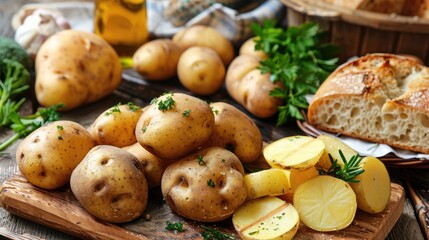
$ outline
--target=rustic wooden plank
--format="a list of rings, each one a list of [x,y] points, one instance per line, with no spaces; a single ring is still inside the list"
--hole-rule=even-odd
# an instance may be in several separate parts
[[[30,184],[20,175],[14,175],[4,183],[0,189],[0,206],[12,213],[84,239],[128,239],[135,240],[158,239],[200,239],[201,223],[187,220],[176,215],[163,200],[159,189],[153,189],[149,194],[149,204],[147,210],[142,217],[129,223],[116,225],[103,222],[94,218],[81,207],[68,187],[52,191],[42,190]],[[388,234],[400,216],[404,205],[405,193],[403,187],[395,183],[391,184],[392,191],[390,202],[385,210],[378,214],[370,214],[358,211],[352,224],[347,228],[343,230],[323,233],[315,231],[301,225],[295,239],[354,239],[358,238],[371,239],[385,239]],[[165,230],[165,221],[180,222],[184,223],[186,231],[182,233],[176,233]],[[234,230],[230,219],[214,224],[203,224],[210,227],[214,226],[222,231],[237,235]],[[150,215],[150,220],[145,219],[146,215]]]
[[[429,41],[427,41],[428,37],[427,34],[415,33],[409,33],[407,34],[401,34],[399,35],[397,44],[395,52],[399,53],[400,54],[408,54],[413,55],[420,58],[426,64],[429,60]]]
[[[361,44],[361,48],[359,51],[359,55],[362,56],[368,53],[393,53],[397,38],[398,33],[390,31],[382,31],[378,29],[366,28],[362,33]]]
[[[359,55],[360,47],[360,42],[363,28],[359,26],[340,21],[335,21],[337,22],[333,22],[331,29],[331,34],[330,32],[332,43],[341,46],[341,51],[339,54],[339,58],[341,62],[345,62],[347,60],[351,57]]]

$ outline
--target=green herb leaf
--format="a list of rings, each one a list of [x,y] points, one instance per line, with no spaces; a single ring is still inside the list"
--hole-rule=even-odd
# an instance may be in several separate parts
[[[331,163],[331,167],[326,171],[323,169],[318,169],[319,173],[319,175],[329,175],[343,180],[347,182],[350,182],[355,183],[360,181],[353,178],[355,178],[355,177],[364,172],[364,171],[360,165],[360,163],[363,158],[361,157],[357,154],[353,156],[348,160],[346,158],[341,150],[339,150],[339,153],[344,164],[342,167],[339,163],[338,165],[338,160],[333,158],[331,154],[329,154],[330,161]]]
[[[200,234],[203,236],[204,240],[225,240],[229,239],[232,240],[236,240],[236,238],[231,234],[229,234],[223,233],[216,229],[211,228],[204,226],[199,226],[205,230]]]
[[[207,185],[210,187],[215,188],[215,184],[212,179],[210,179],[207,181]]]
[[[185,231],[185,230],[182,223],[181,222],[177,222],[173,223],[169,221],[168,222],[167,220],[165,229],[167,230],[181,232]]]
[[[334,57],[338,52],[339,48],[331,44],[321,44],[321,38],[323,33],[316,23],[305,23],[298,26],[293,26],[286,29],[275,26],[275,22],[269,20],[260,25],[254,24],[250,26],[257,37],[255,41],[255,50],[263,50],[269,57],[265,60],[261,61],[259,68],[262,73],[270,73],[270,80],[274,83],[278,83],[281,85],[270,92],[270,96],[281,98],[283,102],[283,106],[279,106],[278,113],[277,125],[283,125],[291,118],[303,120],[303,116],[300,110],[308,108],[308,104],[305,98],[306,95],[315,93],[317,89],[326,78],[337,66],[338,59]]]

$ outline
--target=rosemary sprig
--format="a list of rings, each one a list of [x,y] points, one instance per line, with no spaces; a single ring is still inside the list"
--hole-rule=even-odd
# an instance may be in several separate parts
[[[348,161],[341,150],[339,150],[339,153],[344,164],[344,166],[342,166],[338,163],[338,159],[333,159],[333,158],[330,153],[329,156],[331,164],[331,167],[326,171],[323,169],[318,169],[319,171],[319,175],[330,175],[348,182],[356,183],[360,181],[359,180],[354,179],[354,178],[365,171],[361,168],[360,163],[363,158],[361,157],[357,154],[352,156]]]

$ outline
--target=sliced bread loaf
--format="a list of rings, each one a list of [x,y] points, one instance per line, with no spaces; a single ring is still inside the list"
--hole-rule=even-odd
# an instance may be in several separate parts
[[[429,69],[419,64],[415,59],[389,54],[369,54],[365,56],[342,65],[329,76],[317,91],[308,109],[308,120],[310,124],[322,130],[333,132],[374,142],[383,143],[400,148],[429,154]]]

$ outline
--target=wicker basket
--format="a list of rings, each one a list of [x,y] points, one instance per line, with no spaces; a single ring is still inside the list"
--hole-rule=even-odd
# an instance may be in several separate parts
[[[308,21],[318,22],[323,30],[327,30],[329,39],[327,40],[341,47],[340,59],[342,63],[351,57],[364,55],[368,53],[390,53],[410,55],[418,57],[427,65],[429,65],[429,20],[416,17],[410,17],[377,13],[359,10],[354,10],[342,7],[331,5],[319,0],[280,0],[287,6],[287,20],[289,25],[293,26]]]

